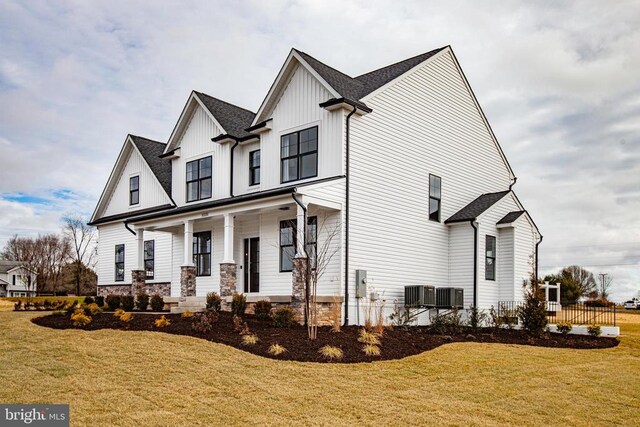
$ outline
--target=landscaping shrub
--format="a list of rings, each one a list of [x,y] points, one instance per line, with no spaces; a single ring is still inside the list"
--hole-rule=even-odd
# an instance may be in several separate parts
[[[84,304],[89,305],[94,303],[96,301],[90,296],[86,296],[84,299]]]
[[[518,308],[518,317],[520,320],[524,329],[530,335],[536,337],[541,337],[544,333],[548,323],[547,319],[546,304],[544,294],[537,283],[532,282],[526,291],[524,304]]]
[[[78,311],[71,316],[71,320],[73,321],[73,325],[76,326],[85,326],[91,323],[92,319],[92,318],[84,313],[84,311]]]
[[[118,318],[122,316],[126,312],[123,309],[119,308],[115,310],[113,316]]]
[[[104,307],[105,301],[104,297],[102,296],[96,296],[95,299],[95,303],[99,305],[101,308]]]
[[[90,313],[90,314],[96,316],[94,315],[98,314],[102,312],[102,309],[95,303],[91,303],[86,306],[86,311],[87,309]]]
[[[164,308],[164,301],[162,296],[158,294],[156,294],[151,297],[150,302],[151,307],[152,311],[157,312],[161,312]]]
[[[165,317],[165,315],[162,315],[159,319],[155,320],[155,326],[158,328],[163,328],[170,325],[171,324],[170,320]]]
[[[270,301],[266,300],[260,300],[255,303],[254,308],[254,312],[256,319],[261,320],[269,320],[271,316],[272,305]]]
[[[35,301],[33,305],[36,310],[40,311],[44,309],[44,307],[42,303],[38,301]]]
[[[587,326],[587,331],[589,335],[593,337],[597,337],[601,335],[602,332],[601,329],[600,325],[594,324]]]
[[[53,302],[51,300],[47,299],[46,298],[43,302],[43,306],[47,309],[51,309],[53,306]]]
[[[584,302],[584,305],[588,307],[611,307],[615,305],[615,304],[611,302],[604,298],[599,297],[601,298],[591,299]]]
[[[319,351],[320,354],[326,359],[331,361],[334,360],[340,360],[343,358],[344,354],[342,350],[338,347],[328,345],[324,345]]]
[[[181,312],[181,317],[184,318],[190,318],[194,316],[194,313],[188,310],[182,313]]]
[[[78,304],[77,300],[73,300],[73,301],[65,305],[64,309],[68,314],[72,314],[75,311]]]
[[[572,326],[571,323],[567,322],[559,322],[556,324],[556,328],[558,332],[564,335],[566,335],[572,330]]]
[[[434,332],[440,334],[446,334],[455,335],[461,333],[463,326],[463,324],[460,313],[456,310],[447,313],[437,314],[431,318],[430,329]]]
[[[122,296],[121,297],[121,304],[122,308],[126,311],[131,311],[134,309],[135,305],[135,301],[133,296],[131,295],[124,295]]]
[[[19,299],[15,302],[14,307],[14,311],[18,311],[22,309],[22,301]]]
[[[244,335],[242,338],[242,344],[246,346],[253,345],[254,345],[259,341],[257,336],[253,334],[247,334],[249,335]]]
[[[130,322],[133,318],[133,314],[129,312],[123,312],[120,317],[120,321],[126,323]]]
[[[361,329],[359,334],[358,341],[365,344],[378,345],[380,345],[380,341],[377,335],[364,329]]]
[[[206,299],[206,306],[207,310],[213,311],[217,313],[220,312],[221,308],[221,304],[222,300],[220,296],[215,292],[211,292],[207,294]]]
[[[472,305],[469,309],[469,316],[467,320],[468,326],[475,330],[481,327],[486,323],[487,319],[487,314],[483,311]]]
[[[332,326],[331,331],[338,334],[341,330],[341,301],[340,297],[333,296],[330,314],[331,322]]]
[[[114,311],[120,308],[121,302],[120,295],[110,294],[106,296],[106,303],[110,311]]]
[[[267,350],[269,354],[277,356],[286,352],[287,350],[286,348],[282,346],[277,343],[275,343],[270,346]]]
[[[296,313],[290,306],[284,306],[279,308],[273,313],[272,317],[273,325],[279,328],[288,328],[292,326],[295,322],[296,318]]]
[[[142,311],[146,311],[149,305],[149,299],[150,301],[149,295],[143,292],[141,292],[137,294],[136,299],[136,306],[138,310]]]
[[[489,312],[489,324],[493,329],[497,330],[501,328],[503,324],[503,320],[501,316],[499,315],[497,310],[492,305],[491,308]]]
[[[242,317],[245,313],[247,305],[246,300],[246,296],[243,294],[234,293],[233,298],[232,296],[231,310],[234,315]]]
[[[218,313],[214,311],[208,311],[204,312],[198,313],[193,316],[192,329],[197,333],[205,335],[211,332],[214,328],[215,324],[218,320]]]
[[[362,351],[368,356],[380,356],[381,352],[380,347],[376,345],[370,344],[366,344],[365,346],[364,344]]]
[[[234,331],[238,332],[241,335],[246,335],[250,334],[250,330],[248,325],[247,322],[243,322],[241,317],[234,315],[233,317]]]

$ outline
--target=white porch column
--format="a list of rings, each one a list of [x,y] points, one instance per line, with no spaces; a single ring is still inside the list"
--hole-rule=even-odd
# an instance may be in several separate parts
[[[136,228],[137,246],[137,270],[145,270],[144,259],[144,228]]]
[[[234,215],[226,213],[228,214],[224,214],[224,252],[223,259],[222,263],[231,264],[235,263],[234,258]]]
[[[298,258],[305,257],[304,247],[305,237],[305,217],[303,208],[299,205],[295,205],[297,206],[297,219],[296,232],[297,230],[296,238],[297,244],[296,253],[295,257]]]
[[[193,220],[184,221],[184,255],[183,266],[193,266]]]

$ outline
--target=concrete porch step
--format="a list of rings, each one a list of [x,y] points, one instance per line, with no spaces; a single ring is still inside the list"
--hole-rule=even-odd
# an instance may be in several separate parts
[[[179,314],[183,313],[187,311],[192,312],[201,312],[205,311],[206,308],[204,306],[194,307],[190,307],[172,306],[170,309],[170,313],[173,314]]]

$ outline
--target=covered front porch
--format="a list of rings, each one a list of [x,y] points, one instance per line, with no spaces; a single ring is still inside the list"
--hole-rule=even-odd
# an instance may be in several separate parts
[[[317,245],[324,245],[328,235],[336,238],[330,244],[334,255],[325,267],[318,283],[318,294],[325,299],[341,295],[341,232],[334,233],[341,223],[341,208],[340,204],[296,193],[261,200],[215,208],[206,208],[164,217],[132,221],[128,224],[136,233],[137,269],[132,270],[132,292],[136,293],[145,288],[145,232],[170,233],[172,242],[168,259],[172,259],[170,297],[203,303],[208,292],[217,292],[223,299],[223,303],[228,309],[233,293],[244,293],[250,303],[266,298],[276,304],[290,304],[301,312],[305,299],[305,274],[309,257],[313,260]]]

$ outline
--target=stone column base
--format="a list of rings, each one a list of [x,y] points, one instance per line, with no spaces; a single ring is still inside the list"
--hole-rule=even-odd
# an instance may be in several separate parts
[[[222,299],[222,309],[226,311],[230,311],[231,306],[228,297],[231,297],[236,292],[237,276],[237,265],[234,263],[220,263],[220,295]]]
[[[181,297],[196,296],[196,270],[195,266],[181,266],[181,276],[180,280],[181,290]]]
[[[132,273],[132,281],[131,292],[134,296],[143,291],[145,287],[146,279],[146,270],[132,270],[131,275]]]
[[[299,323],[304,324],[305,320],[306,287],[307,273],[308,259],[301,257],[293,259],[292,282],[292,296],[291,307],[297,312]]]

